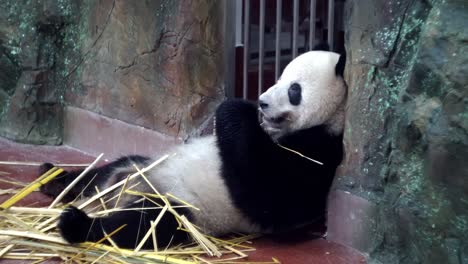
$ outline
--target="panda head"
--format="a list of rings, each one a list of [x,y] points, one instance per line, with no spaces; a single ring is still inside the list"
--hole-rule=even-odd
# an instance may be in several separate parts
[[[287,65],[277,83],[271,87],[259,97],[259,108],[262,128],[275,140],[282,136],[289,134],[296,131],[309,128],[320,125],[326,125],[327,129],[330,134],[341,134],[343,129],[344,117],[344,105],[346,94],[346,85],[343,79],[343,75],[345,60],[345,56],[333,52],[325,51],[311,51],[297,57]]]

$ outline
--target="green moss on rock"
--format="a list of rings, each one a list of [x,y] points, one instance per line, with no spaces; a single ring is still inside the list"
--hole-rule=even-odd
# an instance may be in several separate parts
[[[349,94],[345,136],[347,156],[334,187],[351,192],[368,200],[378,208],[373,218],[383,220],[365,233],[373,247],[363,249],[370,255],[370,263],[464,263],[468,254],[468,235],[467,231],[468,215],[468,182],[465,177],[468,173],[468,131],[467,127],[468,99],[468,62],[467,55],[468,27],[468,5],[463,0],[429,1],[351,1],[347,3],[349,9],[347,49],[352,63],[348,65],[348,77]],[[380,17],[373,17],[372,12],[376,10]]]
[[[0,10],[0,56],[0,92],[2,90],[0,120],[0,135],[9,138],[22,142],[41,144],[59,144],[62,140],[62,116],[65,90],[72,79],[69,73],[72,66],[79,64],[80,50],[79,33],[80,10],[79,1],[68,0],[52,1],[45,0],[43,1],[0,1]]]

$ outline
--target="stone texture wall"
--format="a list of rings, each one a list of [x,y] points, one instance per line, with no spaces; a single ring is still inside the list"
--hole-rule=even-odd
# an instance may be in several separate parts
[[[86,23],[87,33],[82,49],[84,56],[80,69],[80,82],[67,91],[66,98],[70,104],[110,117],[155,130],[174,136],[185,137],[196,130],[224,97],[223,60],[223,1],[123,1],[103,0],[105,1],[91,1]]]
[[[62,137],[64,106],[70,105],[167,134],[174,137],[184,137],[197,132],[213,111],[216,106],[224,97],[224,1],[205,0],[187,1],[156,0],[144,1],[111,0],[89,1],[63,0],[33,0],[15,1],[0,1],[0,135],[20,141],[43,144],[60,144]]]
[[[368,254],[371,263],[468,263],[468,139],[468,2],[464,0],[414,0],[410,1],[348,0],[347,5],[347,29],[346,42],[348,54],[347,75],[349,90],[345,137],[346,157],[340,169],[331,195],[329,214],[329,237],[359,249]]]
[[[62,109],[64,92],[67,85],[69,64],[77,62],[78,54],[77,48],[79,6],[77,2],[69,1],[0,1],[0,135],[9,138],[24,142],[57,144],[61,142],[62,126]]]

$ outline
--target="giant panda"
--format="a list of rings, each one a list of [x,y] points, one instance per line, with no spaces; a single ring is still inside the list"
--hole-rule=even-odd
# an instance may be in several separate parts
[[[327,197],[336,169],[342,158],[342,140],[346,94],[346,85],[343,79],[345,57],[329,51],[311,51],[297,57],[288,64],[277,83],[260,96],[258,105],[242,100],[226,100],[216,110],[216,134],[194,139],[173,149],[176,154],[145,174],[160,193],[170,193],[198,208],[198,210],[181,207],[178,200],[170,201],[178,214],[184,215],[205,233],[218,236],[231,232],[256,233],[267,233],[283,231],[322,219],[325,214]],[[119,206],[129,209],[98,217],[91,217],[85,212],[71,205],[60,214],[58,227],[63,238],[71,243],[90,241],[95,242],[119,227],[126,226],[112,236],[112,240],[121,248],[135,248],[162,210],[153,203],[163,203],[159,198],[143,199],[137,196],[127,195],[119,200]],[[135,156],[123,157],[106,165],[93,169],[61,200],[67,204],[79,196],[93,196],[97,186],[100,191],[124,178],[135,171],[134,165],[143,168],[152,162],[152,157]],[[179,228],[179,223],[171,213],[165,213],[157,225],[157,246],[164,247],[189,240],[187,233]],[[40,189],[43,193],[55,197],[82,171],[66,171]],[[141,192],[153,193],[152,189],[143,180],[133,188]],[[283,147],[291,149],[323,164],[313,162]],[[40,169],[44,172],[54,165],[45,162]],[[148,239],[143,248],[153,248],[152,239]]]

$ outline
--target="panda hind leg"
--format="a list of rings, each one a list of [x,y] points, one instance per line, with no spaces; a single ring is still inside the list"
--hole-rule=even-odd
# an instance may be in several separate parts
[[[147,165],[149,158],[136,155],[122,157],[112,162],[88,171],[86,175],[62,198],[62,202],[68,203],[72,201],[77,197],[81,195],[86,196],[92,196],[95,192],[95,186],[100,188],[106,185],[106,183],[111,183],[119,181],[119,177],[124,177],[128,174],[136,170],[130,166],[133,164],[143,166]],[[58,196],[67,186],[83,172],[83,168],[78,170],[64,171],[46,184],[40,187],[40,191],[45,194],[54,198]],[[55,166],[50,163],[44,163],[39,168],[39,175],[43,174],[53,167]]]
[[[110,214],[104,217],[91,218],[82,211],[76,208],[71,206],[64,210],[60,216],[58,227],[63,238],[70,243],[79,243],[87,241],[96,242],[100,240],[105,236],[122,227],[119,231],[112,235],[111,238],[120,248],[135,248],[151,227],[151,221],[155,220],[161,212],[161,208],[155,208],[153,203],[144,200],[133,204],[124,210]],[[156,226],[156,235],[158,247],[162,248],[167,246],[185,242],[189,239],[188,233],[178,229],[179,225],[174,215],[166,211]],[[177,208],[176,211],[181,215],[187,215],[190,219],[190,212],[185,208]],[[150,249],[154,247],[151,237],[143,245],[143,249]]]

